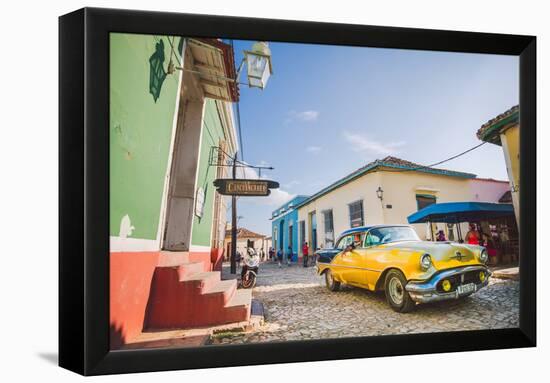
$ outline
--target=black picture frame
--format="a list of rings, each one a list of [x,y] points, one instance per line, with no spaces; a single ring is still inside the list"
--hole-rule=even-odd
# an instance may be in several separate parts
[[[85,8],[60,17],[59,22],[59,267],[59,365],[80,374],[91,375],[292,362],[528,347],[536,346],[536,37],[498,34],[278,20],[108,9]],[[242,345],[229,345],[187,349],[152,349],[109,351],[109,136],[109,82],[108,37],[110,32],[177,35],[322,44],[517,55],[520,62],[520,143],[521,157],[520,282],[520,328],[511,329],[382,336]]]

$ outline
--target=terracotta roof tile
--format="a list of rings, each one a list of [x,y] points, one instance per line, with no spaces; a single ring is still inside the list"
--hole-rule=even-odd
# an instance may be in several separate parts
[[[515,105],[503,113],[483,124],[477,132],[477,136],[480,140],[487,141],[495,143],[500,143],[500,139],[497,134],[497,137],[493,137],[492,131],[495,126],[509,117],[511,117],[515,114],[518,115],[519,109],[519,105]]]
[[[467,178],[473,178],[476,176],[473,174],[467,173],[450,170],[446,169],[429,167],[430,166],[423,165],[406,160],[391,156],[388,156],[382,159],[378,159],[374,161],[369,163],[353,172],[350,175],[354,174],[366,169],[373,169],[386,166],[387,167],[394,167],[401,168],[405,171],[410,171],[414,170],[426,172],[442,173],[446,175],[465,176],[470,176]]]
[[[304,206],[324,195],[369,172],[378,170],[392,172],[400,172],[413,171],[448,176],[464,178],[476,178],[475,174],[468,173],[426,166],[415,163],[392,156],[387,156],[387,157],[373,161],[358,169],[335,182],[324,188],[299,204],[296,207]]]
[[[237,231],[237,238],[263,238],[267,237],[265,235],[256,233],[249,230],[245,228],[238,228]],[[230,237],[231,235],[231,230],[226,230],[226,237]]]

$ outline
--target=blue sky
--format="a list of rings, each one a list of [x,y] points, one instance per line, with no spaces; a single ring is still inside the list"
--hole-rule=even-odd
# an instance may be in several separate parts
[[[273,74],[264,91],[241,85],[240,110],[244,159],[247,163],[272,165],[275,170],[262,173],[282,185],[267,198],[238,198],[239,225],[267,235],[271,230],[270,212],[296,194],[310,195],[368,162],[390,155],[421,164],[430,164],[450,157],[480,143],[475,134],[481,124],[519,103],[519,62],[516,56],[510,56],[302,44],[271,43]],[[508,179],[501,147],[488,144],[439,167],[474,173],[481,177]],[[252,41],[234,41],[236,58],[239,63],[244,49],[250,49]],[[246,67],[239,80],[246,82]],[[255,173],[248,171],[248,179]]]

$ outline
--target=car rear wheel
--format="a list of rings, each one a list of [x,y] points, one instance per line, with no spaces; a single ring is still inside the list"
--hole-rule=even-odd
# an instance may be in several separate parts
[[[338,291],[340,288],[340,282],[337,282],[334,278],[330,269],[325,272],[325,277],[326,287],[331,291]]]
[[[385,281],[385,291],[386,299],[390,307],[395,311],[402,313],[410,312],[415,306],[415,302],[414,302],[405,288],[407,282],[402,272],[396,270],[392,270],[387,273]]]

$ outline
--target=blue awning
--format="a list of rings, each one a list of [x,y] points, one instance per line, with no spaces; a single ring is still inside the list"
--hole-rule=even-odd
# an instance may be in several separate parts
[[[441,222],[446,223],[471,222],[499,218],[509,216],[514,216],[513,204],[486,203],[480,202],[451,202],[449,203],[436,203],[426,207],[407,217],[409,223]]]

